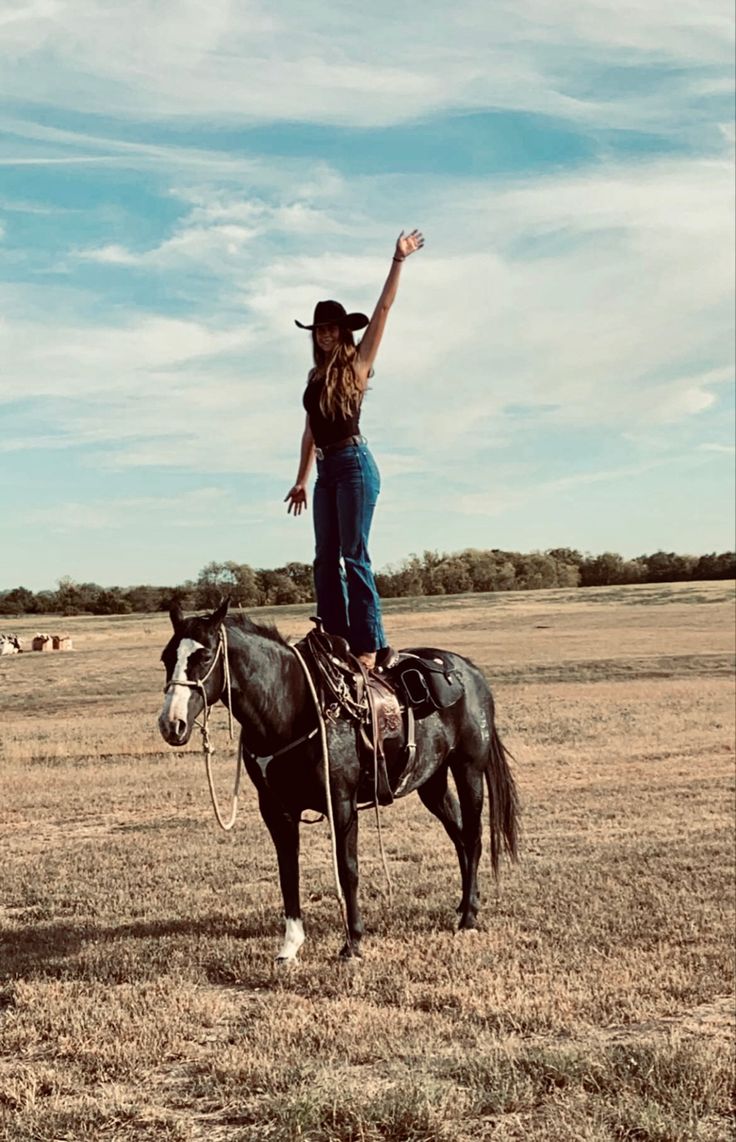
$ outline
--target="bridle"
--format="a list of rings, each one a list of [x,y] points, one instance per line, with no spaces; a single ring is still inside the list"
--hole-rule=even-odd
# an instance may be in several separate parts
[[[204,684],[210,677],[214,671],[221,655],[223,655],[225,672],[225,685],[227,692],[227,705],[229,716],[229,733],[232,741],[231,685],[227,649],[227,636],[224,626],[221,626],[218,633],[218,643],[214,658],[206,674],[200,679],[193,680],[185,679],[169,679],[164,688],[164,694],[177,685],[200,690],[203,702],[204,718],[205,727],[209,716],[210,705]],[[221,700],[219,694],[215,702]]]
[[[184,679],[172,679],[164,686],[164,694],[176,686],[182,686],[200,691],[203,704],[202,721],[195,719],[194,724],[198,726],[201,732],[206,771],[213,808],[218,823],[223,830],[229,831],[233,828],[237,815],[237,805],[241,776],[240,752],[237,759],[235,780],[230,817],[226,820],[221,813],[215,792],[211,764],[211,759],[214,752],[209,733],[209,718],[211,706],[221,699],[222,690],[213,703],[208,702],[205,684],[213,673],[221,656],[223,657],[225,678],[224,683],[227,695],[229,739],[233,741],[233,723],[230,670],[227,649],[227,635],[223,624],[218,631],[218,643],[214,658],[207,672],[202,678],[194,680]]]

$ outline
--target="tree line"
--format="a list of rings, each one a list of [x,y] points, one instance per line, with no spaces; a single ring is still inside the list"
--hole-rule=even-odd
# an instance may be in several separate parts
[[[724,579],[736,578],[736,552],[727,552],[693,556],[661,551],[628,559],[611,552],[591,556],[570,548],[554,548],[542,552],[522,553],[497,550],[468,549],[450,554],[431,551],[411,555],[397,565],[376,573],[377,588],[383,598],[571,587]],[[176,586],[103,587],[94,583],[79,583],[66,576],[58,581],[57,589],[34,592],[22,586],[0,592],[0,615],[90,613],[104,615],[166,611],[175,600],[186,610],[213,609],[226,594],[234,605],[249,608],[313,602],[312,564],[292,562],[275,569],[254,569],[245,564],[230,561],[208,563],[195,579]]]

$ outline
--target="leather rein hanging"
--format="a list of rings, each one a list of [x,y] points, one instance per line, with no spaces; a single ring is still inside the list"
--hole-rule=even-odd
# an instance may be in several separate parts
[[[360,674],[350,670],[351,677],[360,679],[354,698],[346,679],[344,668],[321,641],[320,632],[312,630],[302,642],[308,649],[321,685],[319,696],[306,663],[297,649],[293,647],[303,666],[318,714],[320,731],[322,735],[328,812],[332,837],[333,859],[336,868],[336,850],[329,781],[329,767],[325,723],[329,721],[335,722],[343,712],[355,723],[370,725],[374,783],[374,806],[380,855],[387,884],[389,905],[393,897],[392,884],[383,841],[378,798],[378,731],[375,701],[370,688],[367,671],[359,659],[354,659]],[[345,920],[344,904],[336,873],[337,892]],[[328,705],[326,698],[328,691],[335,700]],[[369,804],[362,808],[371,808]]]

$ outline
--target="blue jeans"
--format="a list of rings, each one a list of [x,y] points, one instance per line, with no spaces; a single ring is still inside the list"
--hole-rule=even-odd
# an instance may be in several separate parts
[[[385,645],[380,603],[368,552],[368,537],[380,487],[380,474],[366,443],[359,443],[327,454],[316,463],[318,476],[314,491],[313,513],[315,534],[314,578],[318,613],[328,633],[345,637],[355,655],[376,650]]]

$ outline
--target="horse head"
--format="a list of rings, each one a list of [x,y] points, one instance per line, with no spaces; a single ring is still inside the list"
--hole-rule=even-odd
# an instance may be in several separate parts
[[[185,618],[179,604],[174,604],[169,611],[174,633],[161,654],[166,671],[165,699],[158,721],[160,732],[167,743],[173,746],[183,746],[188,742],[195,720],[205,707],[214,705],[220,699],[224,683],[224,641],[221,633],[229,602],[226,598],[211,615]]]

